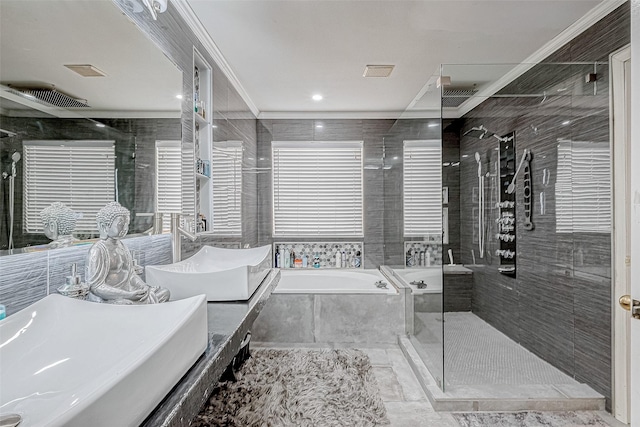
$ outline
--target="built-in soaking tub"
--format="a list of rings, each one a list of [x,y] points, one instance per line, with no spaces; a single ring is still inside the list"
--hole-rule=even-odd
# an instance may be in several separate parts
[[[392,270],[394,275],[404,286],[409,287],[414,295],[425,294],[434,294],[442,293],[443,277],[442,269],[439,267],[433,267],[429,268],[418,268],[396,269]]]
[[[336,269],[332,270],[308,269],[282,269],[281,274],[281,279],[274,293],[286,293],[345,294],[398,294],[397,290],[379,270],[370,269],[362,270]]]
[[[205,297],[199,296],[179,301],[152,305],[124,306],[86,302],[54,294],[43,299],[0,322],[0,415],[17,414],[23,418],[20,427],[50,426],[81,427],[139,426],[203,353],[207,344],[207,314]]]
[[[377,270],[347,269],[282,269],[280,281],[254,325],[252,339],[263,342],[280,343],[326,343],[330,342],[369,343],[377,342],[392,343],[397,342],[397,336],[405,333],[404,308],[404,295],[383,275]],[[386,288],[376,287],[376,282],[386,284]]]

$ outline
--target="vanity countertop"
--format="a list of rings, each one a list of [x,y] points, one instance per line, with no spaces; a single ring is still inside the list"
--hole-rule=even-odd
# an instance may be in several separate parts
[[[248,301],[232,302],[211,302],[207,303],[208,317],[208,346],[205,352],[144,422],[141,426],[148,427],[177,427],[188,426],[193,418],[197,415],[205,403],[227,367],[240,348],[240,344],[280,280],[280,273],[278,269],[273,269]]]

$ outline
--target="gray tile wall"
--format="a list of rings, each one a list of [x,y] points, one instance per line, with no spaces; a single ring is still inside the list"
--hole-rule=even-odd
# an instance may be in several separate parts
[[[155,205],[155,141],[159,139],[172,140],[180,140],[180,119],[95,119],[105,124],[106,128],[96,128],[95,122],[82,119],[67,119],[34,117],[24,118],[0,116],[2,123],[10,129],[19,129],[18,135],[12,138],[4,138],[0,144],[0,154],[3,165],[11,164],[10,155],[15,151],[22,153],[23,148],[22,143],[26,140],[74,140],[91,139],[115,141],[116,165],[118,172],[118,190],[120,203],[132,212],[131,234],[141,232],[151,227],[151,218],[135,217],[137,212],[153,212]],[[42,235],[25,234],[22,230],[23,206],[23,161],[16,163],[15,197],[14,208],[14,247],[18,248],[48,243],[49,239]],[[8,222],[6,216],[8,212],[8,180],[2,180],[0,210],[3,214],[0,220],[0,250],[8,249]]]
[[[611,403],[611,235],[607,233],[557,233],[556,228],[556,204],[554,188],[557,175],[557,138],[566,138],[576,141],[609,141],[609,115],[608,64],[598,66],[597,94],[593,96],[593,85],[584,83],[584,75],[592,70],[593,66],[543,64],[535,67],[504,89],[502,93],[533,94],[562,82],[574,82],[574,91],[571,96],[549,97],[543,102],[541,97],[519,98],[492,98],[467,114],[462,131],[481,124],[500,135],[516,131],[516,159],[518,163],[525,148],[533,152],[532,169],[534,204],[534,231],[524,231],[522,220],[524,216],[522,176],[517,180],[516,199],[518,269],[516,279],[497,273],[498,259],[493,254],[497,248],[494,221],[498,211],[487,205],[488,229],[486,266],[474,269],[473,312],[534,353],[606,396],[609,408]],[[628,2],[547,59],[554,62],[591,61],[607,61],[610,53],[630,42],[630,13]],[[460,147],[461,158],[460,179],[460,239],[461,258],[464,263],[471,263],[471,250],[479,251],[472,238],[473,222],[473,186],[477,187],[477,168],[473,154],[480,151],[486,168],[494,161],[493,142],[462,137]],[[541,216],[539,197],[541,190],[546,193],[546,214]],[[552,173],[549,185],[542,185],[542,171],[546,168]],[[559,124],[565,120],[571,120],[569,127]]]
[[[364,268],[376,268],[381,265],[404,265],[404,248],[402,200],[402,159],[403,141],[410,139],[440,139],[440,127],[427,127],[434,120],[410,119],[396,121],[380,119],[319,120],[258,120],[258,166],[265,169],[258,181],[258,200],[259,244],[272,244],[272,204],[271,141],[325,141],[364,140],[364,165],[377,165],[380,169],[364,169]],[[445,184],[449,186],[452,211],[450,241],[455,254],[459,253],[458,211],[459,173],[457,167],[445,171],[443,177]],[[448,131],[442,157],[451,161],[458,159],[459,139],[457,132]],[[391,167],[383,170],[383,166]]]
[[[71,265],[75,262],[79,274],[84,281],[85,261],[91,244],[84,244],[66,248],[4,256],[0,258],[0,303],[6,306],[8,316],[34,303],[52,293],[57,293],[56,289],[64,284],[66,276],[70,275]],[[163,265],[171,262],[171,248],[170,235],[153,235],[155,236],[135,237],[122,240],[130,251],[140,251],[140,265]]]

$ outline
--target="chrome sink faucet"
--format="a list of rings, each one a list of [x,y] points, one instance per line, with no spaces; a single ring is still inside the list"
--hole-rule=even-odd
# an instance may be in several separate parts
[[[181,261],[181,237],[183,236],[187,238],[192,241],[195,241],[198,237],[197,235],[188,231],[180,226],[180,213],[172,213],[171,216],[172,249],[172,253],[173,263]]]

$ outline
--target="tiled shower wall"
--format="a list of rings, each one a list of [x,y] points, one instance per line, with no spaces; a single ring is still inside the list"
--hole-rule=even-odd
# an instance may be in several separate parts
[[[485,267],[474,269],[473,312],[534,353],[606,396],[609,406],[611,394],[611,235],[607,233],[557,233],[556,228],[556,204],[554,187],[557,175],[558,139],[564,138],[576,141],[609,141],[609,102],[608,55],[630,42],[629,6],[628,2],[552,55],[545,62],[599,61],[596,96],[593,83],[585,83],[584,77],[594,66],[538,65],[504,89],[503,93],[533,94],[559,83],[577,82],[572,96],[529,97],[489,99],[466,115],[462,131],[481,124],[499,135],[516,132],[516,162],[520,161],[524,149],[530,149],[534,157],[531,163],[533,186],[533,232],[523,229],[524,212],[522,174],[516,181],[517,278],[512,278],[498,273],[497,244],[492,227],[488,231]],[[490,167],[498,142],[462,137],[460,146],[461,158],[461,235],[470,237],[461,240],[461,257],[464,263],[471,263],[471,250],[478,252],[478,245],[471,239],[474,222],[473,187],[477,187],[477,165],[473,156],[476,151],[482,155],[484,168]],[[543,190],[546,195],[546,212],[541,216],[539,194]],[[487,216],[490,225],[497,212],[488,205]],[[550,171],[550,184],[543,184],[544,168]],[[561,125],[566,120],[572,121],[569,125]]]
[[[259,245],[272,244],[272,200],[271,141],[364,141],[363,149],[364,165],[378,166],[378,170],[365,168],[363,177],[364,189],[364,268],[376,268],[381,265],[404,265],[404,250],[402,196],[402,171],[403,141],[414,139],[440,139],[440,127],[428,127],[429,123],[439,122],[439,120],[416,119],[398,120],[387,119],[301,120],[258,120],[258,166],[261,172],[258,182]],[[457,194],[459,186],[459,177],[456,172],[445,173],[444,178],[450,180],[450,194]],[[444,158],[452,156],[457,160],[457,134],[453,134],[450,148],[445,149]],[[457,247],[460,235],[455,230],[450,236],[451,245]],[[453,225],[456,229],[458,219],[454,214]],[[354,239],[345,237],[344,242]]]

